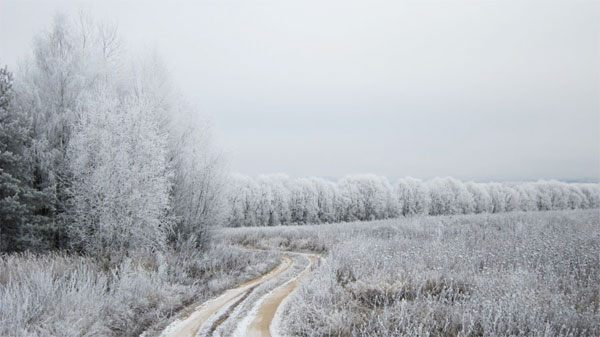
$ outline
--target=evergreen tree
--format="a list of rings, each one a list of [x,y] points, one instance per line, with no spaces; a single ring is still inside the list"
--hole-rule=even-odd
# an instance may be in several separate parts
[[[5,68],[0,68],[0,225],[0,251],[20,251],[28,249],[42,249],[47,247],[41,238],[50,225],[44,215],[47,211],[49,205],[46,193],[38,191],[31,187],[32,179],[32,174],[28,160],[27,153],[32,141],[31,136],[31,123],[16,105],[14,93],[12,86],[12,74]]]

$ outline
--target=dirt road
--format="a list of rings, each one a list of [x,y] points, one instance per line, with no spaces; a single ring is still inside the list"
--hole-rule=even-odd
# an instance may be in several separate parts
[[[252,337],[272,336],[271,331],[273,320],[278,309],[283,301],[295,288],[299,280],[307,274],[310,270],[311,265],[317,262],[318,258],[312,255],[308,255],[310,263],[300,274],[281,286],[275,289],[259,303],[257,311],[252,321],[246,329],[245,336]],[[273,333],[277,335],[278,331]]]
[[[223,294],[200,305],[190,314],[175,321],[164,330],[160,337],[231,336],[278,336],[279,332],[273,326],[273,321],[278,311],[283,308],[282,303],[288,295],[292,293],[300,279],[308,274],[312,265],[319,261],[316,255],[289,252],[283,257],[280,265],[257,279],[247,282],[235,288],[227,290]]]

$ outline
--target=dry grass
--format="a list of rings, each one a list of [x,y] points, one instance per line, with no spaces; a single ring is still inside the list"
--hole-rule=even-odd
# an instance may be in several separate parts
[[[0,256],[0,336],[136,336],[150,328],[149,335],[155,334],[160,327],[182,308],[195,302],[199,302],[236,284],[255,277],[274,267],[280,261],[275,254],[243,251],[235,248],[216,245],[204,253],[189,250],[188,254],[168,253],[154,256],[133,254],[121,264],[113,268],[105,269],[89,258],[59,254],[37,255],[27,254]]]
[[[296,227],[228,229],[220,236],[237,244],[248,242],[260,247],[296,247],[295,241],[302,242],[301,247],[317,247],[316,251],[328,250],[325,261],[296,292],[287,309],[285,325],[294,336],[600,336],[600,213],[596,210],[516,213],[441,217],[410,218],[387,221]]]

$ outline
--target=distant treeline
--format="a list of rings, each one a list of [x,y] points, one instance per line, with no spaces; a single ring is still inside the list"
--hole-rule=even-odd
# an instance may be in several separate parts
[[[236,175],[230,181],[227,206],[228,224],[235,227],[242,226],[271,226],[292,224],[325,223],[364,220],[373,220],[416,215],[448,215],[478,213],[495,213],[504,212],[596,208],[600,207],[600,185],[591,183],[566,183],[553,180],[549,181],[510,183],[486,183],[462,182],[453,178],[437,178],[427,181],[411,178],[403,178],[392,184],[385,177],[373,175],[358,175],[348,176],[336,182],[318,178],[308,178],[292,179],[284,175],[261,176],[257,179]]]

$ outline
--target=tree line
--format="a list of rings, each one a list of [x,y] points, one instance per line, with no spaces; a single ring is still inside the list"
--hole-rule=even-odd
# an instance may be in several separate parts
[[[403,178],[392,184],[386,177],[368,174],[348,176],[336,182],[318,178],[302,178],[294,179],[282,174],[260,176],[256,179],[241,175],[235,175],[229,180],[226,207],[227,219],[226,223],[233,227],[244,226],[271,226],[295,224],[311,224],[373,220],[418,215],[449,215],[479,213],[497,213],[501,212],[600,208],[600,185],[591,183],[565,183],[554,180],[546,181],[509,183],[488,183],[462,182],[453,178],[437,178],[427,181],[411,178]]]
[[[134,249],[142,249],[151,252],[186,246],[201,248],[207,241],[208,225],[221,220],[221,196],[224,179],[220,156],[212,149],[208,126],[174,89],[158,57],[151,53],[142,57],[128,53],[115,25],[99,22],[81,13],[76,19],[58,15],[49,29],[38,35],[34,42],[32,55],[24,61],[15,75],[5,67],[0,70],[0,252],[66,250],[85,254],[116,263]]]

